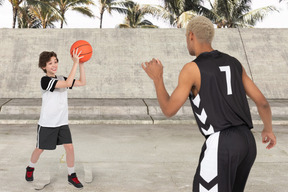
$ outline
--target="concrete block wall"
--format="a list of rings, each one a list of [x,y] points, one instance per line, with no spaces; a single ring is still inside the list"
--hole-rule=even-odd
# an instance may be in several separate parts
[[[153,83],[141,68],[141,63],[155,57],[161,60],[164,66],[164,80],[169,94],[173,91],[177,84],[179,73],[184,64],[196,58],[190,56],[186,48],[185,29],[45,29],[0,29],[1,40],[0,45],[0,72],[0,98],[41,98],[40,80],[44,73],[38,67],[39,54],[45,50],[54,51],[58,54],[59,62],[58,74],[68,75],[73,64],[69,54],[70,46],[77,40],[83,39],[89,42],[93,48],[93,56],[85,65],[87,80],[87,86],[69,90],[69,98],[156,98],[154,87]],[[214,49],[230,54],[238,59],[243,65],[248,73],[267,98],[272,99],[287,99],[288,91],[288,29],[216,29],[213,45]]]

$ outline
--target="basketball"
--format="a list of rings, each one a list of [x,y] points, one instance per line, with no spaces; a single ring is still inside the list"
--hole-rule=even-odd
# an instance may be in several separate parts
[[[73,53],[73,50],[78,48],[78,53],[81,52],[80,57],[83,56],[85,56],[78,61],[81,63],[86,62],[91,58],[92,54],[92,47],[87,41],[83,40],[79,40],[74,43],[73,44],[70,49],[70,53],[72,57]]]

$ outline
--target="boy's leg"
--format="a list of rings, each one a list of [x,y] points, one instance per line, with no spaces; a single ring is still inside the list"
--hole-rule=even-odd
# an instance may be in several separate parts
[[[54,128],[49,128],[38,125],[37,128],[37,142],[36,147],[32,153],[29,164],[26,168],[26,173],[25,177],[27,181],[33,181],[34,179],[33,177],[34,167],[43,151],[46,150],[54,150],[56,147],[57,141],[58,129]]]
[[[58,136],[58,141],[57,143],[58,145],[63,144],[64,147],[66,152],[66,159],[68,171],[68,182],[73,185],[77,188],[83,188],[83,186],[79,180],[78,179],[74,169],[74,163],[75,159],[74,154],[74,146],[73,148],[71,133],[68,125],[64,125],[66,126],[61,126]]]
[[[75,159],[74,154],[74,148],[72,143],[70,144],[63,144],[64,147],[66,152],[66,157],[67,167],[70,168],[74,167],[74,163]]]
[[[35,148],[31,156],[31,158],[29,164],[26,168],[26,173],[25,177],[26,181],[33,181],[34,179],[33,174],[35,165],[37,162],[40,156],[44,150],[36,148]]]
[[[33,152],[32,153],[30,161],[32,163],[31,165],[30,163],[29,167],[34,167],[32,164],[36,164],[40,156],[44,150],[43,149],[35,148]]]
[[[79,180],[78,179],[74,169],[74,159],[75,161],[74,154],[74,148],[72,143],[70,144],[63,144],[64,147],[66,152],[66,159],[68,171],[68,182],[73,185],[77,188],[83,188],[83,186]]]

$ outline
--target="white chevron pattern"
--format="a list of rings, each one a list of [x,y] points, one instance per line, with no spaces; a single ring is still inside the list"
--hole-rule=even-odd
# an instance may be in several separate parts
[[[215,132],[213,127],[211,124],[208,130],[206,130],[202,128],[201,129],[202,131],[206,136],[209,135],[213,134]]]
[[[201,112],[201,115],[200,115],[196,113],[195,113],[201,122],[204,124],[206,123],[207,115],[204,108],[203,108]]]
[[[213,133],[215,134],[210,135],[206,141],[206,149],[204,153],[204,156],[200,164],[200,176],[208,183],[212,181],[218,174],[218,147],[220,132]]]
[[[200,96],[198,93],[197,96],[192,100],[194,105],[198,108],[199,108],[200,103],[201,99],[200,101]]]
[[[200,164],[200,176],[208,183],[212,181],[218,174],[218,151],[219,135],[220,137],[219,131],[215,133],[214,126],[210,125],[208,131],[201,127],[201,130],[205,136],[210,135],[206,141],[206,149],[204,153],[204,156]],[[207,119],[207,115],[204,108],[203,108],[200,115],[195,112],[196,115],[201,122],[205,125]],[[209,190],[208,190],[200,184],[199,185],[199,192],[218,192],[218,184],[217,184]],[[194,105],[198,108],[199,108],[201,100],[199,94],[197,94],[197,96],[192,100]]]
[[[209,190],[208,190],[200,184],[199,185],[199,192],[218,192],[218,185],[217,183],[214,187]]]

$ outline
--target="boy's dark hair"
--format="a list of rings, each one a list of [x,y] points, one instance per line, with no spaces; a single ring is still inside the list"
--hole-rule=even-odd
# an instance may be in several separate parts
[[[46,69],[42,69],[45,67],[46,67],[46,63],[50,61],[51,57],[56,57],[58,63],[58,61],[57,54],[55,52],[51,51],[52,52],[44,51],[40,54],[39,58],[39,62],[38,64],[39,68],[40,68],[45,72],[43,73],[47,73]]]

